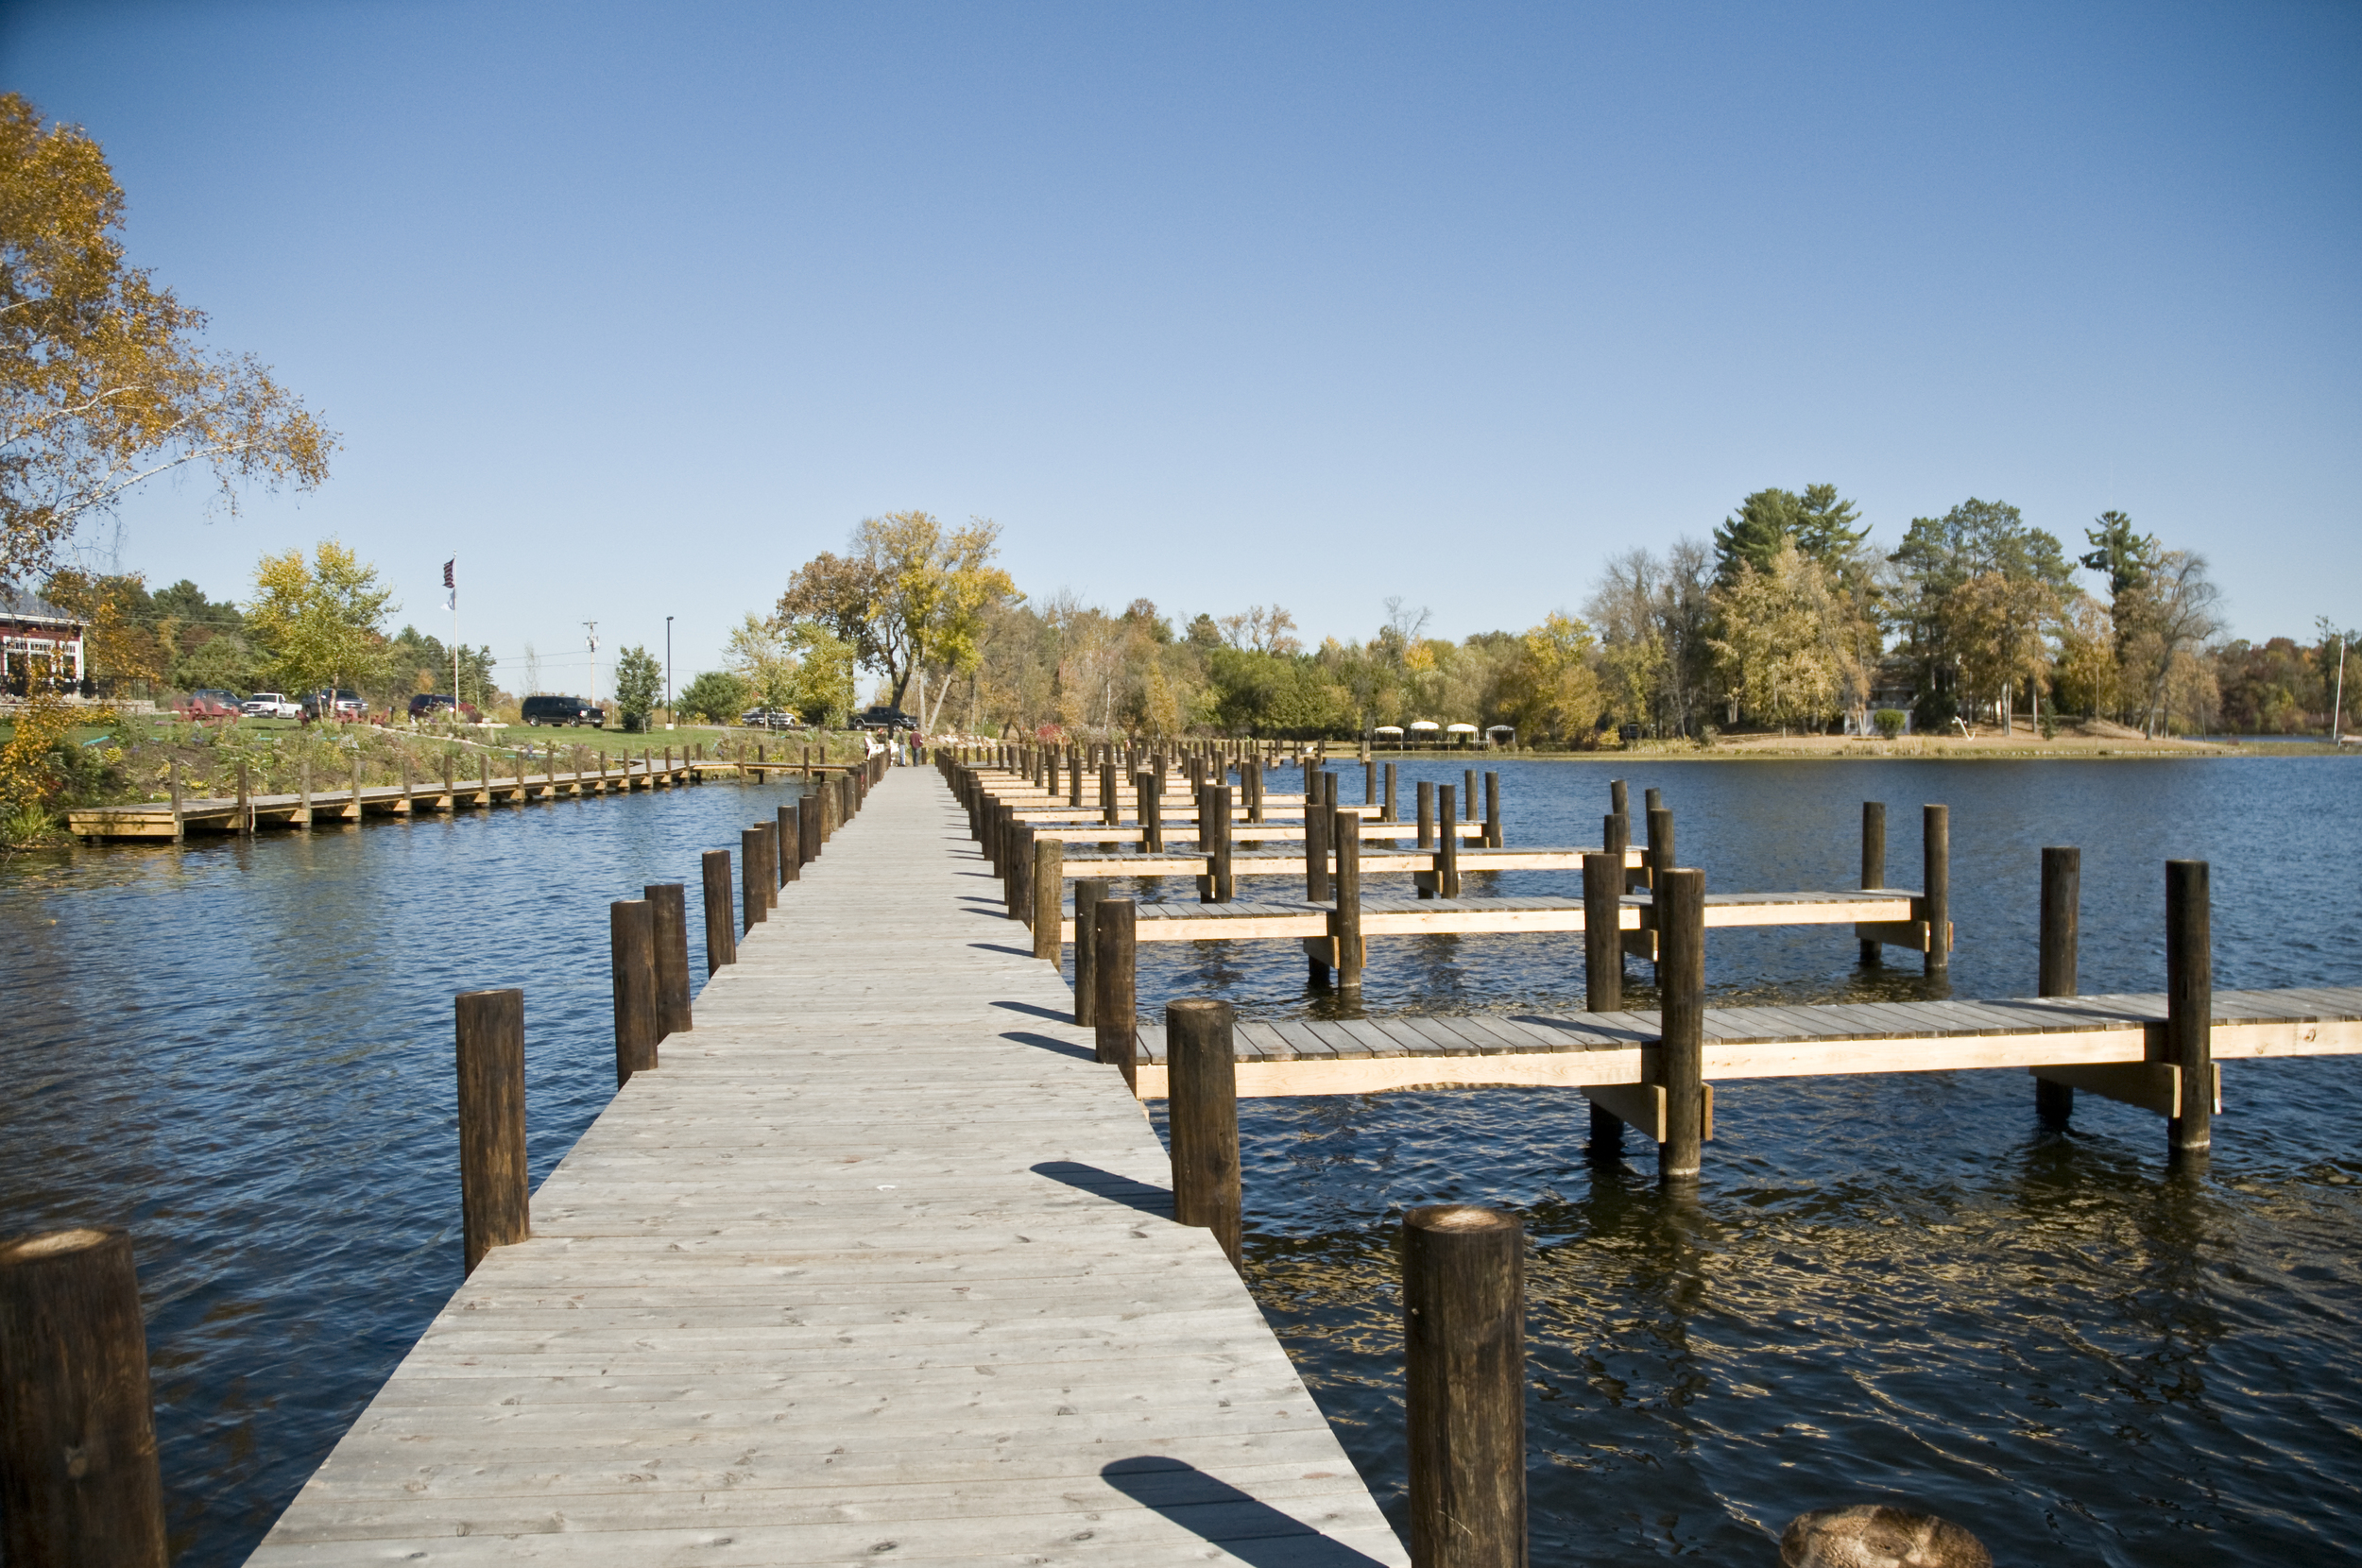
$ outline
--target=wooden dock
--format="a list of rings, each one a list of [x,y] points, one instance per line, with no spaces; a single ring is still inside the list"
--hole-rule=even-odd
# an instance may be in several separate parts
[[[532,1239],[488,1253],[249,1559],[268,1567],[415,1560],[727,1564],[846,1562],[1395,1565],[1409,1560],[1210,1233],[1170,1222],[1169,1160],[1114,1065],[1099,1065],[1058,975],[1012,939],[959,809],[929,771],[894,769],[696,998],[694,1031],[664,1039],[658,1069],[636,1074],[533,1198]]]
[[[1360,901],[1360,927],[1364,937],[1523,932],[1582,932],[1585,928],[1583,900],[1543,896],[1430,899],[1364,895]],[[1229,902],[1142,901],[1136,904],[1138,943],[1326,937],[1335,915],[1333,903],[1239,900]],[[1856,924],[1909,921],[1913,894],[1896,890],[1861,890],[1850,892],[1742,893],[1706,895],[1705,924],[1709,928]],[[1638,893],[1618,900],[1618,929],[1642,933],[1652,904],[1650,895]],[[1061,942],[1073,942],[1076,923],[1070,907],[1061,920]],[[1365,870],[1377,857],[1363,857]]]
[[[2145,1076],[2156,1078],[2154,1110],[2172,1102],[2160,1044],[2167,1007],[2163,994],[1704,1010],[1703,1076],[1709,1082],[1766,1078],[1987,1069],[2062,1069],[2062,1082],[2084,1068],[2155,1067],[2114,1076],[2130,1085]],[[1647,1083],[1662,1020],[1654,1011],[1554,1016],[1476,1014],[1342,1021],[1242,1021],[1237,1026],[1238,1094],[1243,1097],[1346,1094],[1447,1085],[1616,1086]],[[2362,987],[2215,993],[2211,1049],[2216,1062],[2362,1052]],[[1143,1099],[1165,1095],[1163,1030],[1144,1023],[1138,1031],[1137,1088]],[[2083,1085],[2107,1095],[2111,1076],[2094,1076]]]

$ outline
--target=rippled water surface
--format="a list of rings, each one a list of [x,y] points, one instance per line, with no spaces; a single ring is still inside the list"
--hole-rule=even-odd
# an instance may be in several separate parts
[[[1357,1461],[1399,1522],[1402,1467],[1395,1228],[1404,1207],[1457,1199],[1513,1205],[1527,1220],[1535,1561],[1776,1561],[1770,1539],[1799,1509],[1887,1495],[1919,1499],[1976,1528],[2003,1562],[2237,1563],[2362,1557],[2362,1410],[2355,1304],[2362,1301],[2362,1061],[2234,1065],[2209,1165],[2168,1176],[2161,1122],[2085,1097],[2071,1134],[2040,1132],[2025,1075],[1996,1072],[1728,1085],[1697,1190],[1665,1197],[1636,1142],[1619,1163],[1586,1158],[1583,1103],[1557,1092],[1490,1090],[1244,1104],[1252,1283]],[[486,984],[526,988],[534,1176],[543,1175],[613,1091],[603,904],[654,879],[687,879],[697,940],[696,859],[794,792],[715,787],[194,847],[88,849],[0,866],[9,930],[0,1231],[98,1219],[133,1228],[146,1296],[175,1542],[185,1564],[239,1561],[459,1280],[450,1048],[451,993]],[[2022,994],[2032,989],[2038,847],[2083,846],[2085,991],[2161,986],[2163,860],[2212,860],[2218,985],[2362,983],[2362,767],[2306,759],[2095,763],[1713,763],[1626,769],[1634,791],[1659,784],[1680,818],[1681,858],[1726,891],[1851,885],[1861,799],[1890,803],[1890,881],[1915,884],[1918,803],[1952,806],[1956,995]],[[1364,1008],[1519,1012],[1581,1005],[1579,937],[1377,940]],[[1912,960],[1861,971],[1848,931],[1716,932],[1707,975],[1721,1000],[1930,995]],[[1226,994],[1253,1016],[1332,1012],[1286,944],[1143,948],[1143,1007],[1181,994]],[[1504,768],[1511,844],[1595,843],[1611,770],[1587,763]],[[1470,878],[1470,893],[1579,892],[1575,873]]]

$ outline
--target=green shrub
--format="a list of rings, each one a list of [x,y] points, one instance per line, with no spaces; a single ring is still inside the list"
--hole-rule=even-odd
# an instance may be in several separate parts
[[[1880,736],[1891,740],[1903,734],[1908,715],[1902,710],[1893,708],[1880,708],[1874,715],[1874,722]]]

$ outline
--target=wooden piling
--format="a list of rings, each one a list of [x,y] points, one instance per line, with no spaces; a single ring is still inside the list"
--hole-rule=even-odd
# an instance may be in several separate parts
[[[1108,878],[1079,878],[1074,884],[1075,921],[1073,1002],[1073,1023],[1078,1027],[1093,1027],[1096,1015],[1096,965],[1095,915],[1098,905],[1105,898],[1110,885]]]
[[[237,793],[236,814],[236,832],[240,837],[251,838],[254,828],[253,812],[250,791],[249,763],[241,758],[236,764]]]
[[[768,902],[761,885],[764,873],[763,851],[763,835],[761,829],[750,827],[741,831],[741,876],[743,898],[742,930],[750,930],[752,926],[767,920]]]
[[[523,992],[518,988],[460,993],[454,1000],[464,1271],[471,1274],[490,1249],[525,1240],[530,1236],[523,1053]]]
[[[1208,851],[1209,892],[1212,902],[1230,903],[1236,896],[1231,824],[1231,795],[1226,782],[1208,785],[1200,808],[1200,833]]]
[[[1341,990],[1358,992],[1362,985],[1364,952],[1361,926],[1359,817],[1354,813],[1335,810],[1331,818],[1336,864],[1334,884],[1335,905],[1329,919],[1329,931],[1335,946],[1336,983]]]
[[[0,1245],[0,1560],[26,1568],[163,1568],[168,1559],[145,1332],[130,1236],[121,1228],[93,1226],[20,1236]]]
[[[1948,806],[1927,805],[1923,810],[1923,915],[1930,928],[1924,969],[1930,974],[1947,972],[1950,937],[1948,912]]]
[[[1136,776],[1136,790],[1138,799],[1138,817],[1141,829],[1143,850],[1150,853],[1163,853],[1164,842],[1161,814],[1162,769]]]
[[[1312,793],[1308,797],[1305,811],[1306,896],[1309,902],[1326,902],[1330,896],[1329,846],[1332,822],[1321,800],[1319,777],[1316,774]]]
[[[1406,1411],[1412,1561],[1420,1568],[1524,1568],[1528,1561],[1521,1224],[1511,1213],[1471,1205],[1441,1205],[1414,1209],[1405,1216],[1403,1233]]]
[[[656,1067],[659,1032],[653,911],[643,899],[610,903],[610,945],[617,1082],[620,1089],[636,1072]]]
[[[702,895],[709,979],[722,966],[736,962],[736,932],[732,918],[733,902],[731,856],[727,848],[704,852],[701,858],[703,892]]]
[[[1208,1229],[1235,1269],[1242,1268],[1242,1220],[1234,1044],[1235,1013],[1230,1002],[1190,997],[1172,1002],[1167,1008],[1168,1119],[1175,1222]]]
[[[780,856],[778,822],[774,819],[756,824],[762,836],[762,874],[761,880],[766,909],[777,907],[779,900],[779,863]]]
[[[1432,781],[1421,780],[1415,784],[1416,847],[1423,850],[1432,850],[1435,846],[1436,821],[1435,786]]]
[[[1885,805],[1881,802],[1864,802],[1862,806],[1861,848],[1861,888],[1868,890],[1883,889],[1885,884],[1886,833]],[[1874,966],[1882,963],[1883,944],[1875,941],[1864,941],[1858,944],[1861,964]]]
[[[1629,794],[1627,781],[1620,779],[1610,780],[1611,804],[1610,810],[1613,814],[1629,817]]]
[[[1036,830],[1030,823],[1015,823],[1010,842],[1010,875],[1006,880],[1006,917],[1030,925],[1033,918],[1032,894],[1033,878],[1033,860],[1036,839]]]
[[[797,843],[798,873],[799,878],[801,865],[810,863],[818,858],[820,851],[820,812],[809,793],[796,802]]]
[[[1034,842],[1031,881],[1032,896],[1033,951],[1036,958],[1054,964],[1060,961],[1062,946],[1061,931],[1063,913],[1063,843],[1054,837],[1038,837]]]
[[[1384,790],[1381,820],[1390,823],[1398,821],[1397,762],[1388,761],[1384,766]]]
[[[684,884],[668,882],[644,885],[643,896],[652,911],[658,1040],[693,1030],[693,1024]]]
[[[1102,899],[1094,914],[1095,977],[1094,1028],[1097,1061],[1121,1066],[1128,1086],[1136,1085],[1135,1039],[1137,1010],[1136,982],[1137,905],[1129,899]]]
[[[1673,1183],[1694,1179],[1701,1172],[1705,1107],[1703,1075],[1703,1019],[1704,1008],[1703,872],[1696,869],[1669,868],[1662,872],[1652,895],[1658,916],[1660,1014],[1659,1080],[1664,1088],[1667,1138],[1659,1150],[1660,1179]]]
[[[167,776],[172,826],[172,838],[175,843],[181,842],[185,836],[182,793],[177,758],[167,762]],[[354,817],[359,817],[359,767],[356,751],[354,801]]]
[[[2078,993],[2078,954],[2080,916],[2080,848],[2046,846],[2041,854],[2040,928],[2037,995],[2043,997],[2075,997]],[[2046,1126],[2064,1127],[2072,1117],[2075,1099],[2074,1086],[2036,1077],[2036,1106],[2038,1117]]]
[[[2169,1152],[2176,1157],[2203,1153],[2210,1147],[2215,1072],[2211,1056],[2212,995],[2209,862],[2201,861],[2166,861],[2166,1019],[2163,1041],[2165,1060],[2180,1068],[2179,1114],[2168,1121]]]
[[[1623,863],[1618,854],[1586,854],[1583,859],[1583,883],[1586,994],[1585,1010],[1596,1014],[1622,1011],[1622,946],[1620,929],[1620,901],[1623,891]]]
[[[800,800],[777,807],[775,810],[775,842],[779,847],[776,873],[781,884],[799,880],[801,863]]]
[[[1436,793],[1438,839],[1434,875],[1438,896],[1447,900],[1461,896],[1461,880],[1458,866],[1459,837],[1454,786],[1438,786]]]
[[[1500,799],[1499,775],[1494,771],[1486,771],[1483,775],[1485,833],[1483,842],[1486,847],[1498,848],[1505,846],[1505,834]]]
[[[298,824],[308,828],[313,825],[313,810],[310,760],[307,755],[299,760],[300,811]],[[488,753],[486,761],[488,783]]]

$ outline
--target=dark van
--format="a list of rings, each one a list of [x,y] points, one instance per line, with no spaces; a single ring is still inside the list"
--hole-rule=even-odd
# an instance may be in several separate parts
[[[524,698],[522,704],[522,717],[527,725],[587,725],[604,728],[604,710],[574,696],[534,695]]]

